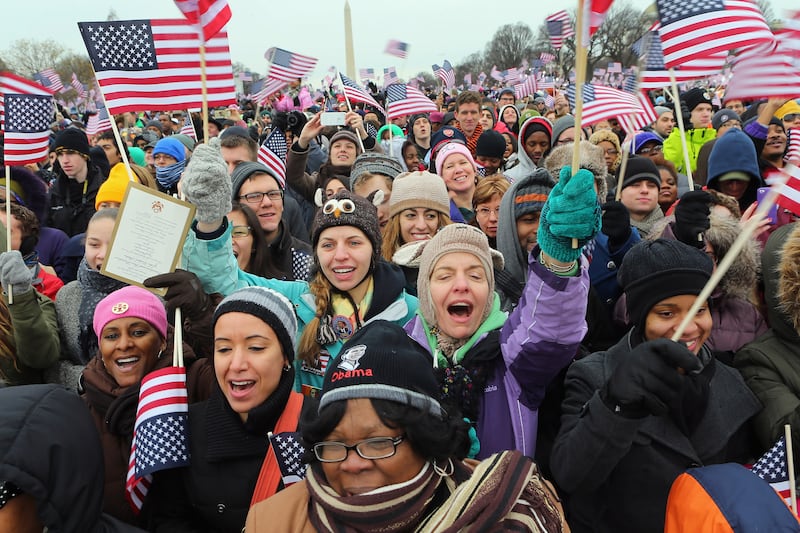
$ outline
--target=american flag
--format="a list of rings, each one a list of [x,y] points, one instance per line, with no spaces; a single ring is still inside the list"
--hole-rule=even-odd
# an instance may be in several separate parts
[[[561,48],[565,39],[574,36],[575,32],[569,15],[565,9],[551,15],[546,18],[546,26],[550,41],[552,47],[557,50]]]
[[[470,86],[468,85],[472,85],[472,74],[470,73],[468,73],[464,75],[463,80],[464,84]]]
[[[263,85],[253,97],[258,105],[263,106],[268,101],[270,96],[281,90],[289,84],[285,81],[268,78],[262,81]]]
[[[478,79],[479,83],[483,84],[487,77],[488,76],[484,73],[486,72],[482,72],[478,75]]]
[[[112,128],[111,122],[106,107],[100,102],[96,102],[97,112],[93,114],[88,118],[86,128],[86,135],[94,135],[100,132],[108,130]]]
[[[441,67],[437,64],[432,65],[432,69],[436,77],[441,80],[445,88],[452,88],[455,84],[455,73],[449,60],[445,60]]]
[[[787,131],[788,139],[788,143],[787,152],[784,158],[785,161],[794,163],[795,164],[800,164],[800,128],[792,128]]]
[[[98,22],[84,22],[78,24],[110,112],[117,113],[147,109],[175,109],[198,108],[202,107],[199,41],[195,27],[183,19],[169,20],[146,20]],[[229,47],[226,32],[221,32],[207,42],[205,47],[208,103],[210,107],[225,106],[236,101]]]
[[[134,511],[138,513],[141,509],[152,480],[152,474],[158,471],[190,465],[190,457],[188,439],[188,406],[185,367],[170,366],[150,372],[142,379],[126,483],[126,496]]]
[[[545,65],[554,61],[556,59],[555,58],[554,54],[549,53],[545,52],[541,52],[543,53],[540,53],[540,59]]]
[[[0,76],[0,93],[2,93],[5,140],[4,145],[5,165],[21,165],[38,162],[47,156],[49,145],[49,129],[54,113],[52,90],[44,87],[39,84],[8,72],[2,72]]]
[[[612,73],[621,73],[622,71],[622,64],[619,62],[609,62],[608,65],[607,72]]]
[[[360,69],[359,70],[359,77],[363,80],[369,80],[374,78],[375,76],[375,72],[374,68],[362,68]]]
[[[494,64],[490,72],[490,76],[494,79],[501,82],[503,81],[503,75],[496,67]]]
[[[270,432],[268,437],[280,471],[284,488],[305,478],[305,466],[302,461],[305,450],[301,442],[300,432],[285,432],[274,434]]]
[[[590,125],[598,121],[616,117],[620,115],[637,115],[643,112],[636,96],[617,89],[600,85],[584,84],[583,89],[583,103],[582,126]],[[570,84],[567,90],[567,97],[572,108],[575,109],[575,84]]]
[[[555,100],[553,96],[551,94],[547,93],[545,95],[545,104],[548,109],[553,109],[554,107]]]
[[[52,68],[46,68],[39,72],[35,77],[44,86],[50,89],[56,93],[58,93],[64,90],[64,85],[58,73]]]
[[[285,189],[286,173],[287,143],[285,134],[277,128],[273,128],[271,132],[260,147],[257,155],[258,161],[266,166],[275,173],[281,187]]]
[[[667,69],[679,66],[691,60],[706,58],[718,53],[736,49],[773,44],[775,39],[760,10],[753,0],[656,0],[661,25],[659,32],[662,41],[664,61]]]
[[[586,6],[589,12],[588,21],[589,19],[589,36],[593,35],[604,21],[608,10],[609,10],[614,0],[586,0]]]
[[[787,17],[782,26],[774,32],[777,40],[780,52],[790,56],[793,60],[793,65],[796,70],[800,70],[800,9]]]
[[[642,39],[643,45],[644,66],[641,73],[639,84],[641,89],[658,89],[671,84],[670,75],[664,61],[661,39],[659,33],[660,23],[656,22]],[[711,56],[688,61],[673,71],[677,82],[684,82],[689,80],[711,76],[720,72],[725,64],[727,56],[727,50]]]
[[[399,78],[395,67],[384,68],[384,86],[387,86],[397,82]]]
[[[386,112],[380,104],[368,93],[349,78],[341,73],[339,73],[344,94],[349,101],[363,102],[371,105],[380,110],[382,114],[386,115]]]
[[[520,82],[520,73],[519,69],[515,68],[509,68],[511,69],[503,70],[502,75],[503,81],[509,84],[513,85]]]
[[[404,59],[407,57],[409,45],[407,43],[392,39],[388,42],[385,49],[384,53]]]
[[[785,98],[793,98],[800,94],[800,73],[792,64],[792,57],[783,53],[777,47],[771,52],[760,50],[756,53],[747,52],[743,53],[736,58],[732,71],[732,76],[725,91],[726,99],[758,100],[764,98],[780,97]]]
[[[230,21],[232,15],[227,0],[174,0],[177,6],[191,24],[200,25],[202,30],[204,41],[208,41],[215,35],[220,32],[225,25]]]
[[[788,505],[791,501],[791,494],[789,482],[789,476],[787,464],[786,445],[785,437],[781,437],[772,448],[763,455],[752,467],[752,472],[768,482],[779,495],[785,500]]]
[[[317,59],[278,48],[273,47],[267,50],[265,56],[269,63],[268,77],[289,82],[306,76],[317,65]]]
[[[187,112],[184,119],[184,123],[181,128],[179,132],[181,134],[189,136],[197,141],[196,131],[191,118],[191,114]]]
[[[525,81],[519,84],[514,85],[514,89],[515,95],[517,99],[521,99],[527,96],[536,92],[537,86],[535,76],[528,76]]]
[[[658,115],[646,94],[640,91],[635,92],[641,107],[641,114],[631,115],[619,115],[618,119],[622,127],[629,135],[644,128],[658,119]]]
[[[387,118],[390,120],[399,117],[419,113],[428,113],[438,111],[436,105],[419,90],[404,84],[392,84],[387,87]]]
[[[78,98],[83,99],[87,97],[87,93],[85,87],[79,80],[76,74],[73,71],[70,84],[76,92],[78,96]]]

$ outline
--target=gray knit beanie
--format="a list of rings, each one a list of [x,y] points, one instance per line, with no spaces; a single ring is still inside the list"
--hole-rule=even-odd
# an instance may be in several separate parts
[[[271,289],[263,287],[247,287],[233,292],[222,300],[214,311],[212,329],[223,314],[234,312],[246,313],[258,318],[267,324],[275,333],[279,341],[284,355],[290,364],[294,361],[297,329],[297,320],[292,303],[283,295]]]
[[[450,217],[450,199],[444,182],[440,176],[426,171],[416,171],[401,174],[395,179],[389,203],[389,216],[393,217],[405,209],[414,208],[432,209]]]
[[[386,176],[393,179],[399,174],[403,172],[403,168],[398,161],[394,158],[371,152],[366,152],[358,156],[353,163],[350,175],[350,185],[349,190],[353,190],[353,187],[363,174],[378,174]]]
[[[482,321],[487,318],[492,308],[494,289],[494,267],[501,271],[504,265],[502,255],[490,248],[486,235],[479,228],[466,224],[456,223],[444,227],[430,240],[425,245],[421,253],[418,277],[418,288],[419,312],[430,326],[437,325],[434,308],[430,292],[430,279],[437,262],[446,254],[457,252],[463,252],[471,254],[478,258],[482,264],[486,274],[489,285],[489,296],[482,314]]]
[[[361,146],[359,142],[356,133],[348,129],[340,129],[330,137],[329,147],[339,140],[347,140],[355,145],[357,154],[361,153]]]
[[[264,173],[274,178],[280,189],[283,189],[282,182],[274,176],[274,172],[260,162],[245,161],[237,165],[231,175],[232,187],[232,202],[239,203],[239,191],[246,180],[255,173]]]
[[[196,217],[198,221],[206,223],[224,218],[231,209],[231,180],[228,175],[227,166],[220,152],[220,144],[218,138],[213,138],[206,143],[197,146],[190,161],[185,170],[182,177],[182,189],[186,196],[187,200],[196,206]]]
[[[566,115],[558,119],[557,119],[553,125],[551,141],[551,145],[552,147],[556,146],[560,136],[567,129],[575,127],[575,120],[574,116],[570,115]]]

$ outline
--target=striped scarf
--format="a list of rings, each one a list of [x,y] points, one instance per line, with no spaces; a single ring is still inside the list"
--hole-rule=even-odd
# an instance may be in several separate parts
[[[428,465],[412,480],[366,494],[341,497],[330,487],[317,467],[308,468],[306,480],[310,496],[309,519],[317,531],[350,533],[369,531],[393,532],[414,531],[421,533],[453,533],[466,529],[472,531],[528,531],[546,533],[563,532],[563,519],[556,495],[540,476],[536,465],[518,451],[507,451],[492,456],[477,465],[470,478],[457,487],[453,476],[442,477]]]

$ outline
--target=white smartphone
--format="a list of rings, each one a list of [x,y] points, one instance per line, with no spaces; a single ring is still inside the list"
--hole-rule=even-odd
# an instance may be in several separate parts
[[[324,112],[321,116],[321,126],[342,126],[346,124],[345,118],[346,114],[345,112]]]

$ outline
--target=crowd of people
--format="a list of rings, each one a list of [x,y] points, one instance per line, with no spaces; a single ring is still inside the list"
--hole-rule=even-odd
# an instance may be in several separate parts
[[[688,318],[696,299],[755,213],[759,190],[793,159],[786,154],[790,136],[800,135],[800,104],[795,100],[722,101],[718,110],[704,87],[686,88],[677,105],[653,91],[657,120],[639,132],[625,132],[613,118],[580,128],[563,93],[517,99],[510,88],[437,97],[438,111],[386,120],[376,108],[344,102],[305,106],[285,95],[262,109],[245,100],[222,112],[228,118],[194,117],[195,136],[181,134],[186,117],[169,111],[115,116],[123,146],[110,131],[88,137],[78,117],[57,116],[48,159],[4,175],[2,201],[10,197],[9,242],[0,242],[0,376],[4,423],[0,425],[0,531],[304,532],[321,531],[664,531],[696,531],[726,504],[723,521],[777,531],[800,531],[800,522],[765,482],[739,465],[752,464],[782,436],[787,423],[800,444],[800,374],[794,361],[800,341],[800,230],[796,214],[781,208],[757,226],[710,297]],[[177,269],[132,286],[102,273],[129,180],[192,203],[196,210]],[[141,506],[132,506],[126,490],[140,389],[144,376],[173,364],[174,344],[182,345],[187,376],[189,465],[154,472]],[[289,481],[279,470],[275,435],[297,434],[299,474]],[[286,137],[285,174],[258,161],[259,144],[276,130]],[[730,505],[716,488],[733,483],[760,505]],[[324,112],[346,109],[344,126],[323,126]],[[685,115],[685,131],[675,127],[675,107]],[[685,318],[687,323],[677,342],[671,339]]]

